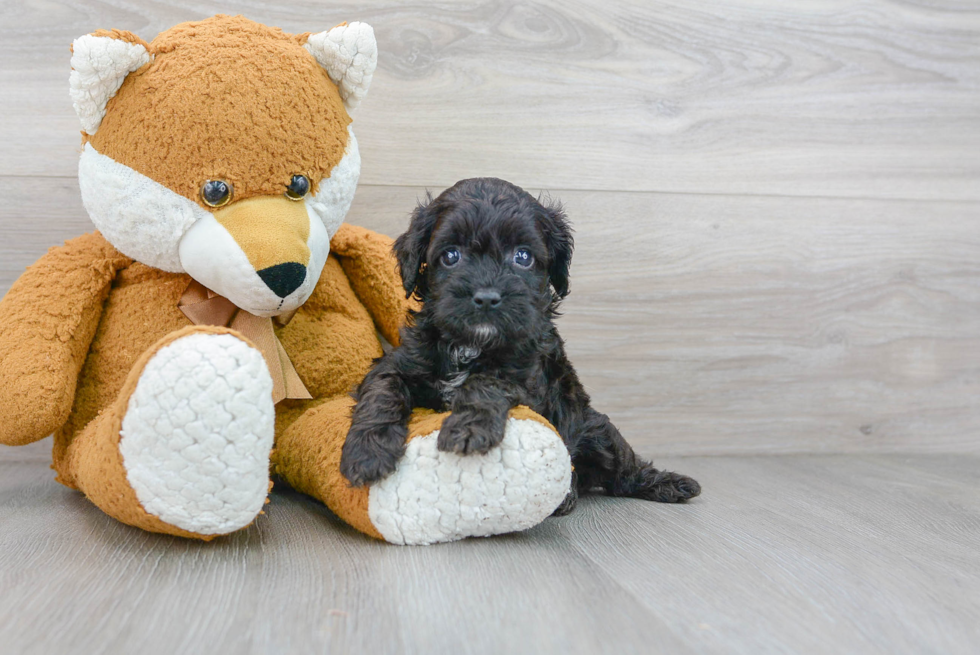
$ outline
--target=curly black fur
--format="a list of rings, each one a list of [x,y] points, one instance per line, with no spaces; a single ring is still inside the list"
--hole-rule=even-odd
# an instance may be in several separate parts
[[[393,471],[405,448],[408,422],[413,406],[452,411],[440,430],[438,449],[462,454],[485,453],[502,441],[508,411],[519,403],[529,406],[553,423],[569,449],[575,472],[572,490],[555,514],[570,512],[580,492],[600,489],[611,495],[675,503],[697,496],[701,489],[695,479],[659,470],[637,456],[607,416],[595,411],[566,354],[554,323],[560,301],[569,292],[569,266],[574,245],[570,227],[559,203],[540,203],[519,187],[495,178],[462,180],[433,200],[430,195],[415,211],[408,231],[397,239],[394,247],[407,294],[415,294],[424,306],[401,332],[402,345],[378,360],[356,391],[352,425],[343,449],[341,471],[354,486],[375,482]],[[528,267],[514,261],[518,248],[528,251],[534,260]],[[443,255],[453,249],[459,254],[458,261],[449,265]]]

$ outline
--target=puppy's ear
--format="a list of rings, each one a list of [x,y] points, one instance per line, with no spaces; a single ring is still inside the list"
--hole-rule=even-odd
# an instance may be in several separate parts
[[[560,202],[546,198],[542,204],[541,226],[548,250],[549,258],[549,278],[554,291],[558,298],[564,298],[569,292],[569,268],[574,245],[571,227]]]
[[[397,238],[394,244],[394,249],[407,298],[412,296],[417,289],[420,296],[424,298],[427,288],[425,281],[425,259],[430,239],[438,218],[437,203],[432,198],[431,193],[427,193],[425,201],[420,203],[413,213],[408,230]]]

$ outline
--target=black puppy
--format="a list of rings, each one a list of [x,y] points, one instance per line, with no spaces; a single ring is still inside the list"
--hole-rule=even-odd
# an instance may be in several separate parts
[[[415,210],[409,229],[393,245],[406,291],[424,304],[402,331],[402,345],[380,359],[356,390],[352,424],[342,451],[341,472],[354,486],[372,483],[391,473],[404,453],[408,421],[414,406],[452,412],[440,428],[438,449],[463,454],[487,452],[502,441],[509,409],[523,403],[553,423],[569,449],[574,469],[572,489],[555,514],[570,512],[580,492],[601,488],[608,494],[666,502],[684,501],[701,493],[697,481],[679,474],[659,471],[636,454],[607,417],[591,408],[589,398],[567,357],[553,321],[560,301],[569,292],[568,272],[573,246],[571,230],[559,204],[542,205],[521,188],[496,178],[465,179]]]

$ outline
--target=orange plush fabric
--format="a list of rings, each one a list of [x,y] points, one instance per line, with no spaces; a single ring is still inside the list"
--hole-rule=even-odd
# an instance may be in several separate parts
[[[406,301],[400,275],[397,271],[397,262],[392,252],[392,242],[386,237],[370,231],[344,224],[330,242],[332,251],[339,256],[343,268],[359,296],[369,308],[381,334],[394,346],[400,343],[399,330],[402,325],[406,309],[420,310],[419,303],[413,299]]]
[[[0,303],[0,369],[3,373],[0,396],[3,419],[0,423],[0,444],[21,445],[44,438],[65,423],[72,408],[78,374],[84,363],[101,316],[104,303],[117,272],[132,263],[96,233],[76,238],[60,248],[53,248],[17,280]]]
[[[154,60],[130,75],[107,105],[106,115],[96,134],[87,138],[96,150],[198,203],[202,182],[217,178],[232,183],[236,201],[263,195],[281,195],[294,174],[305,174],[315,186],[343,157],[350,121],[335,85],[310,54],[297,45],[303,39],[237,16],[219,15],[205,20],[181,24],[158,35],[147,47]],[[143,43],[131,33],[101,31],[95,35],[117,34],[116,38]]]

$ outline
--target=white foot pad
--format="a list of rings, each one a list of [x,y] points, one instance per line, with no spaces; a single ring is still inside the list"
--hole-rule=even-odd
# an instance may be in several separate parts
[[[503,443],[485,455],[460,455],[437,451],[438,432],[411,440],[396,471],[369,489],[369,519],[386,540],[391,543],[418,545],[452,541],[472,536],[486,536],[527,529],[543,521],[558,507],[570,489],[571,477],[571,461],[564,443],[556,433],[537,421],[509,418]]]
[[[273,443],[275,413],[272,398],[272,381],[261,353],[230,334],[193,334],[170,343],[153,356],[141,375],[123,420],[119,447],[129,481],[145,511],[176,527],[202,535],[227,534],[248,525],[262,509],[268,493],[269,457]]]

